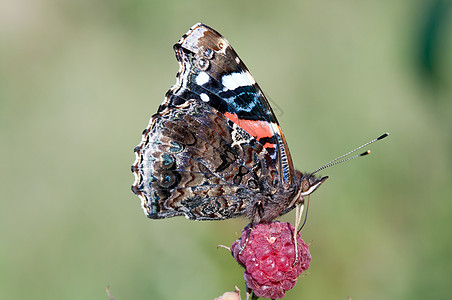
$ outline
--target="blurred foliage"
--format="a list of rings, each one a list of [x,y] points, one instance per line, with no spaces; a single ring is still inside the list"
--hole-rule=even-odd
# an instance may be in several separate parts
[[[180,218],[152,221],[145,218],[140,208],[139,199],[130,192],[133,176],[130,169],[141,132],[172,84],[178,67],[171,46],[195,23],[201,21],[215,28],[229,40],[265,91],[280,110],[278,117],[288,139],[295,165],[302,170],[313,170],[330,159],[386,131],[392,133],[388,139],[372,147],[374,155],[326,170],[331,179],[312,196],[308,221],[302,237],[311,243],[312,263],[309,272],[288,295],[287,299],[419,299],[450,299],[452,237],[451,162],[452,138],[452,17],[450,1],[352,1],[326,2],[310,0],[269,1],[141,0],[0,0],[0,151],[1,158],[0,257],[0,299],[108,299],[104,289],[108,284],[115,299],[212,299],[237,285],[243,290],[243,271],[225,250],[215,248],[219,244],[230,245],[246,223],[245,219],[216,222],[193,222]],[[293,221],[292,213],[282,219]]]

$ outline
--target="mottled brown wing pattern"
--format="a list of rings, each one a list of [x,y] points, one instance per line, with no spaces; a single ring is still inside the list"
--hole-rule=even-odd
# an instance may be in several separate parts
[[[276,184],[278,177],[277,171],[267,165],[271,158],[266,150],[257,140],[213,108],[200,100],[192,99],[152,117],[149,127],[143,133],[142,143],[135,148],[136,160],[132,170],[136,177],[132,190],[142,199],[142,206],[148,217],[157,219],[183,215],[190,219],[199,220],[220,220],[239,216],[245,213],[245,208],[256,200],[248,195],[260,193],[270,194],[276,192]]]
[[[143,208],[148,217],[156,219],[183,215],[192,220],[218,220],[236,217],[244,214],[254,222],[268,222],[303,203],[303,197],[313,192],[327,177],[317,179],[314,174],[305,174],[294,170],[288,147],[282,131],[266,98],[246,67],[227,40],[217,32],[204,24],[197,23],[173,46],[179,65],[176,83],[167,93],[163,102],[143,133],[142,141],[135,149],[136,159],[132,169],[136,179],[131,190],[141,198]]]

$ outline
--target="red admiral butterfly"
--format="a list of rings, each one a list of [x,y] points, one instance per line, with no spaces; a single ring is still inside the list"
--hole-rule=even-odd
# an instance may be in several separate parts
[[[131,190],[141,198],[143,208],[148,218],[159,219],[183,215],[192,220],[221,220],[245,215],[253,222],[268,222],[304,203],[303,197],[312,194],[328,177],[317,177],[312,173],[303,173],[294,169],[287,143],[268,101],[244,64],[225,38],[208,26],[197,23],[173,46],[180,66],[176,83],[167,93],[156,114],[151,117],[148,127],[144,130],[141,143],[135,148],[136,160],[131,169],[136,178]]]

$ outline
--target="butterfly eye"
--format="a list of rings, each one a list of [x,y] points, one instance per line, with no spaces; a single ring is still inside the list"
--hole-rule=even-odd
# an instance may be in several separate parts
[[[304,179],[301,184],[302,192],[305,192],[309,190],[310,189],[310,185],[309,181],[310,180]]]

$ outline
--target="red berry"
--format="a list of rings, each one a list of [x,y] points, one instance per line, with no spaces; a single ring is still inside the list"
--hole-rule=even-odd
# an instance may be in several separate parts
[[[245,227],[240,238],[233,243],[231,247],[231,252],[236,261],[245,268],[244,277],[248,288],[252,289],[256,296],[275,299],[284,297],[286,292],[294,287],[300,274],[309,268],[311,257],[308,246],[301,238],[298,233],[297,238],[298,258],[295,265],[295,246],[293,238],[294,227],[290,223],[276,222],[262,223],[255,226],[250,230],[249,226]],[[246,237],[248,236],[248,240],[245,246]]]

